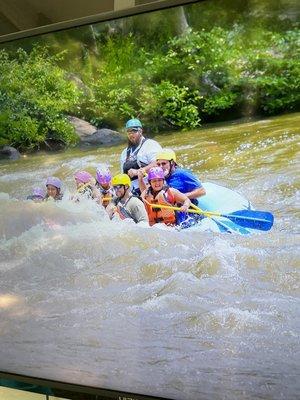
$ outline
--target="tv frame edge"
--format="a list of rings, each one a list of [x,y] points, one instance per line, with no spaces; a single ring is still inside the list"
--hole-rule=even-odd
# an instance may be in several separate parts
[[[109,21],[145,13],[157,11],[173,7],[206,1],[208,0],[158,0],[153,3],[149,3],[128,8],[121,10],[105,12],[65,21],[42,26],[41,26],[27,30],[18,31],[0,36],[0,44],[17,40],[59,31],[97,23]]]

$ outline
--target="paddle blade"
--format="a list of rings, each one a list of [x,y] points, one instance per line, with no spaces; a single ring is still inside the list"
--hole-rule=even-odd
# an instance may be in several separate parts
[[[244,209],[246,210],[239,210],[229,214],[223,216],[230,219],[237,224],[244,227],[265,231],[267,231],[271,229],[273,225],[274,220],[274,216],[269,212]]]

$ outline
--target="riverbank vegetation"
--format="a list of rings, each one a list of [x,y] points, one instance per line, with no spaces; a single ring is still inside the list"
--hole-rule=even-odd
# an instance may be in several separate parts
[[[251,2],[241,2],[237,0],[228,4],[226,0],[212,2],[214,6],[208,6],[206,2],[74,29],[3,45],[0,56],[0,145],[9,144],[23,150],[35,149],[53,138],[62,141],[67,146],[76,144],[77,138],[67,116],[72,115],[82,118],[99,127],[121,128],[125,120],[131,117],[140,117],[151,131],[195,129],[205,122],[226,120],[245,116],[270,115],[299,110],[300,102],[300,31],[291,1],[279,1],[275,9],[271,1]]]

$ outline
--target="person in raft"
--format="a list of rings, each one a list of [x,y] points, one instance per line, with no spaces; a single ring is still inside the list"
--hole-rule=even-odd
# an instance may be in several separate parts
[[[90,198],[91,199],[95,199],[100,205],[101,203],[101,195],[99,191],[95,186],[96,182],[92,175],[89,172],[85,171],[77,171],[74,176],[77,190],[77,196],[76,196],[72,198],[76,200],[74,201],[79,201],[80,197]]]
[[[143,134],[143,129],[141,121],[138,119],[131,119],[126,122],[125,127],[128,139],[128,146],[121,152],[120,161],[121,171],[126,174],[131,178],[133,194],[140,195],[140,192],[138,180],[138,172],[141,170],[145,175],[150,168],[156,165],[156,154],[162,150],[160,145],[156,140],[145,138]]]
[[[174,151],[170,149],[164,149],[156,155],[157,162],[157,166],[161,167],[164,171],[165,181],[168,186],[176,189],[187,196],[195,206],[198,206],[197,198],[207,194],[199,179],[189,170],[181,168],[177,165],[176,155]],[[203,216],[198,214],[190,214],[188,219],[186,213],[176,212],[177,224],[186,227],[193,225],[203,218]],[[139,186],[141,191],[145,190],[146,185],[139,175]]]
[[[111,202],[106,209],[111,219],[115,218],[117,216],[122,219],[131,218],[135,223],[146,222],[148,225],[148,216],[143,202],[137,197],[133,195],[130,188],[131,186],[131,182],[130,177],[126,174],[118,174],[112,178],[112,184],[115,194],[112,204]]]
[[[42,188],[38,187],[36,187],[35,189],[34,187],[32,194],[26,197],[28,198],[25,199],[30,200],[31,200],[35,202],[42,202],[44,200],[45,196],[45,192]]]
[[[156,155],[157,165],[163,169],[166,182],[169,186],[174,188],[185,194],[190,199],[193,204],[197,205],[198,203],[197,198],[207,194],[199,179],[190,171],[186,169],[181,168],[177,165],[176,156],[175,152],[170,149],[165,149]]]
[[[63,194],[61,191],[62,183],[60,179],[56,177],[48,177],[46,181],[46,188],[47,192],[45,197],[44,199],[45,201],[52,200],[56,201],[61,200],[62,200],[63,196]]]
[[[145,205],[148,214],[150,227],[151,226],[157,223],[162,223],[172,226],[176,224],[176,216],[175,211],[170,208],[155,208],[150,205],[155,204],[160,204],[164,206],[179,207],[181,212],[186,213],[189,208],[191,202],[187,196],[176,189],[170,187],[165,184],[164,170],[160,167],[152,167],[148,173],[148,182],[151,185],[142,192],[141,197]]]
[[[114,192],[113,188],[111,184],[112,177],[108,167],[100,165],[97,169],[96,172],[96,186],[98,190],[99,190],[102,197],[102,205],[106,208],[110,201],[113,197],[114,196]]]

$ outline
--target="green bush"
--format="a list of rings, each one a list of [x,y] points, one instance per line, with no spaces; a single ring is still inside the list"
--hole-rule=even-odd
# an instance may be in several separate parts
[[[222,110],[228,110],[232,108],[232,107],[236,105],[237,95],[237,94],[229,92],[227,93],[223,91],[221,91],[221,92],[211,96],[211,97],[206,98],[204,104],[202,108],[202,112],[208,115],[213,115],[217,116]]]
[[[244,111],[268,115],[300,109],[300,34],[299,30],[272,32],[261,25],[257,26],[243,17],[234,25],[196,30],[190,29],[176,36],[168,21],[163,19],[163,13],[155,15],[154,22],[163,29],[162,33],[153,28],[143,31],[144,24],[137,26],[133,18],[126,24],[107,25],[103,31],[84,28],[81,36],[79,30],[73,37],[69,36],[66,43],[62,38],[59,46],[57,33],[51,52],[35,48],[30,53],[20,50],[10,55],[4,51],[0,52],[0,144],[12,144],[21,149],[35,149],[48,139],[57,140],[72,146],[78,140],[65,115],[72,114],[85,119],[100,127],[104,126],[119,128],[129,117],[140,117],[146,125],[157,131],[164,129],[193,129],[200,126],[201,121],[219,119],[230,116],[242,116]],[[57,50],[65,47],[67,42],[69,53],[67,58]],[[67,75],[80,79],[78,87]],[[174,13],[173,20],[178,20],[179,14]],[[66,39],[66,34],[60,37]]]
[[[94,113],[92,120],[97,125],[105,124],[118,125],[118,121],[121,121],[127,119],[132,115],[137,115],[139,107],[138,106],[139,92],[142,84],[140,75],[133,73],[123,74],[116,71],[112,74],[107,74],[102,72],[101,77],[92,87],[94,92],[95,101],[90,106],[89,111]]]
[[[181,87],[168,81],[164,81],[159,84],[154,86],[153,94],[155,99],[157,100],[155,104],[154,114],[159,121],[165,125],[174,128],[180,128],[184,130],[196,128],[200,125],[200,119],[197,104],[201,98],[198,91],[191,91],[187,86]]]
[[[292,111],[298,109],[300,104],[300,31],[296,30],[291,32],[286,32],[285,36],[278,34],[262,33],[261,45],[248,54],[247,70],[244,71],[244,76],[241,80],[244,87],[251,87],[251,90],[255,97],[258,111],[263,114],[276,114],[286,111]]]
[[[60,57],[50,57],[46,50],[35,49],[29,54],[20,49],[11,59],[5,50],[0,52],[0,104],[1,124],[0,137],[1,143],[13,145],[22,150],[38,148],[46,140],[54,137],[68,145],[74,144],[77,139],[73,128],[65,118],[65,114],[72,111],[78,103],[80,98],[80,92],[74,84],[65,78],[65,72],[56,65]]]
[[[29,115],[19,114],[15,115],[8,111],[0,114],[0,132],[2,133],[0,141],[1,145],[9,144],[21,150],[31,150],[38,147],[39,143],[44,140],[44,132],[41,132],[39,125],[36,119],[32,119]]]

